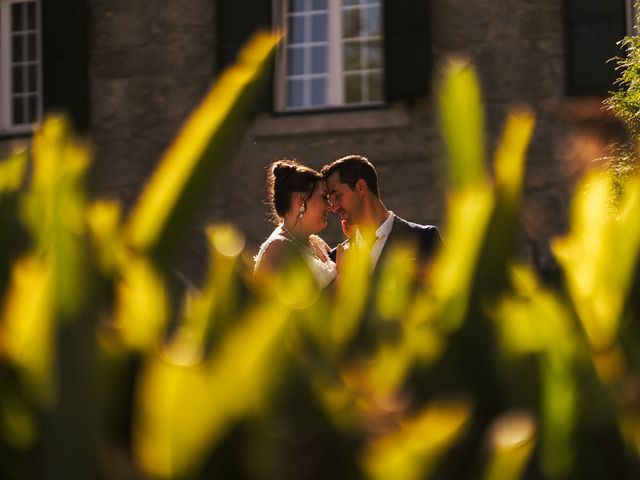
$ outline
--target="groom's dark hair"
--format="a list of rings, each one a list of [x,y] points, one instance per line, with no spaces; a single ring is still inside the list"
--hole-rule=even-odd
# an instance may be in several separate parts
[[[366,183],[370,191],[377,197],[379,197],[378,180],[377,172],[372,164],[366,157],[359,155],[348,155],[337,160],[323,167],[321,173],[325,180],[332,174],[337,172],[341,182],[346,184],[353,190],[358,180],[363,179]]]

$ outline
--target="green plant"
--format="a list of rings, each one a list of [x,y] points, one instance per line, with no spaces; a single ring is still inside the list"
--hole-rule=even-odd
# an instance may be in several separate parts
[[[526,150],[535,122],[529,110],[510,113],[494,157],[492,176],[485,167],[481,96],[473,67],[463,62],[446,67],[438,95],[444,137],[449,151],[447,208],[444,235],[447,245],[418,279],[406,277],[406,252],[398,252],[380,282],[369,282],[367,254],[358,253],[345,265],[335,292],[318,292],[304,266],[294,261],[263,284],[242,268],[243,235],[228,224],[207,227],[211,257],[205,282],[173,304],[167,294],[168,273],[178,241],[177,223],[204,188],[198,181],[214,167],[242,109],[242,103],[278,39],[264,35],[247,48],[238,66],[225,74],[193,115],[151,179],[130,217],[123,218],[118,204],[92,199],[83,186],[89,151],[73,139],[62,119],[49,118],[35,138],[31,176],[26,176],[28,159],[24,153],[0,163],[0,225],[12,235],[1,236],[0,387],[0,470],[5,478],[358,478],[381,479],[464,478],[517,479],[527,472],[537,478],[634,478],[639,474],[638,349],[637,309],[640,238],[640,179],[630,178],[616,219],[604,214],[609,179],[600,173],[586,179],[592,188],[575,197],[570,232],[553,246],[566,279],[566,289],[554,290],[540,282],[531,268],[513,263],[512,250],[520,206]],[[175,326],[167,321],[174,313],[179,319]]]
[[[609,161],[609,168],[613,175],[614,200],[620,199],[626,180],[638,172],[638,140],[640,136],[640,121],[638,115],[640,111],[640,37],[636,34],[626,36],[619,42],[620,46],[625,52],[625,56],[611,59],[616,63],[616,67],[620,74],[615,83],[620,89],[610,92],[609,97],[605,99],[604,106],[620,120],[626,129],[628,137],[626,141],[612,145],[612,155]]]

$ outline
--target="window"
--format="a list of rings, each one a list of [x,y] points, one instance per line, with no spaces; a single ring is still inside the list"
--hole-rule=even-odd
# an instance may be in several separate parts
[[[311,110],[350,106],[362,106],[382,104],[384,100],[384,51],[382,13],[382,0],[283,0],[275,3],[275,18],[280,21],[279,27],[286,29],[286,36],[277,58],[276,91],[276,109],[282,111]]]
[[[40,21],[39,2],[35,0],[0,0],[0,133],[17,133],[30,131],[32,124],[38,121],[42,114],[42,67],[40,41]]]
[[[628,27],[627,22],[627,0],[565,0],[566,70],[565,76],[568,95],[605,95],[613,88],[613,84],[617,76],[614,63],[608,61],[613,57],[621,55],[621,51],[617,43],[626,33]]]
[[[321,112],[328,109],[377,105],[391,105],[398,102],[410,102],[429,95],[431,78],[430,9],[431,2],[423,0],[231,0],[217,2],[217,71],[233,62],[241,46],[259,28],[286,28],[288,36],[281,44],[276,56],[275,69],[270,77],[272,88],[265,88],[254,104],[253,113],[278,112]]]

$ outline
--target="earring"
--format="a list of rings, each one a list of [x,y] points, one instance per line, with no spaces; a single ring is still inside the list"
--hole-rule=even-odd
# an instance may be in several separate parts
[[[299,208],[298,213],[299,211],[298,218],[301,219],[306,209],[306,205],[303,203],[302,203]]]

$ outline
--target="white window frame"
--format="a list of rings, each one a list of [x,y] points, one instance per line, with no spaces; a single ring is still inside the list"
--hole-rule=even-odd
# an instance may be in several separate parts
[[[339,109],[350,109],[384,105],[386,100],[366,101],[355,103],[345,103],[344,94],[343,48],[342,29],[342,0],[327,0],[329,13],[328,24],[328,61],[326,105],[320,106],[294,108],[286,106],[287,98],[286,82],[287,74],[287,43],[285,38],[276,54],[276,64],[274,86],[275,110],[282,113],[310,112]],[[273,0],[272,5],[272,16],[275,27],[286,33],[286,20],[288,0]],[[383,60],[381,71],[383,79],[386,66]],[[382,44],[384,49],[384,34],[382,34]]]
[[[42,119],[43,103],[42,72],[42,44],[41,9],[40,0],[0,0],[0,134],[18,134],[31,132],[34,125]],[[36,70],[36,113],[34,121],[30,123],[14,124],[13,119],[13,91],[12,87],[11,38],[12,34],[11,21],[11,5],[30,2],[35,3],[35,29],[36,39],[35,52],[36,58],[35,62]]]

